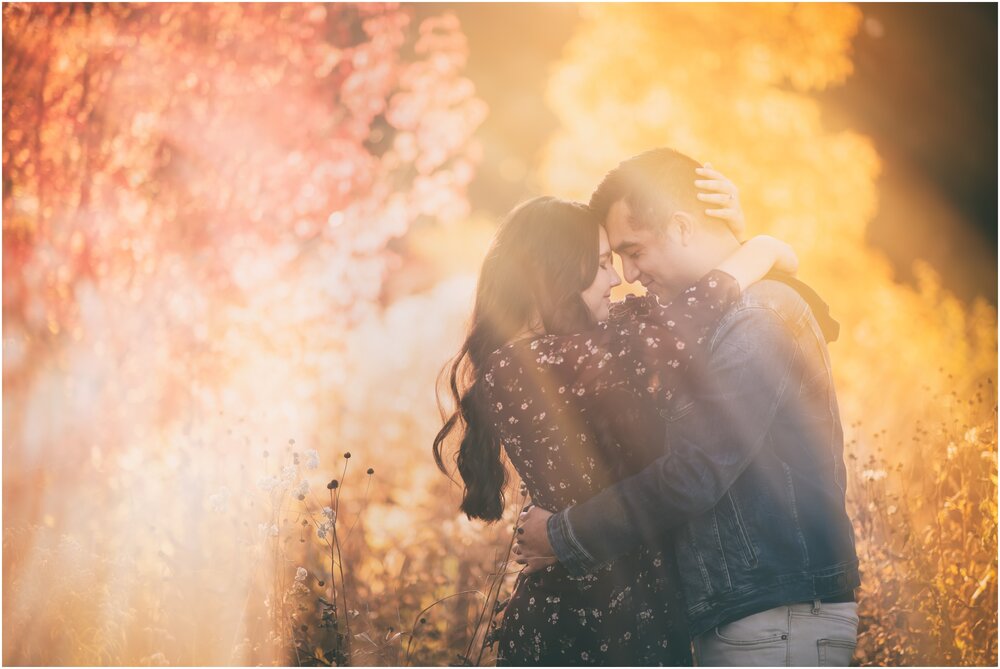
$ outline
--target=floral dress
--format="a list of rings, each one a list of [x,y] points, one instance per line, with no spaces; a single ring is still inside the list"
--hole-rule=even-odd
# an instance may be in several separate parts
[[[632,298],[613,306],[611,319],[586,333],[564,336],[551,335],[513,342],[493,353],[483,377],[493,412],[495,430],[535,505],[554,512],[583,501],[612,484],[636,472],[661,454],[665,427],[659,411],[667,408],[689,363],[706,353],[708,335],[739,294],[737,282],[726,273],[715,269],[664,307],[652,297]],[[690,647],[672,553],[658,548],[668,543],[656,540],[583,577],[571,577],[559,563],[532,575],[520,574],[496,636],[499,665],[691,665]]]

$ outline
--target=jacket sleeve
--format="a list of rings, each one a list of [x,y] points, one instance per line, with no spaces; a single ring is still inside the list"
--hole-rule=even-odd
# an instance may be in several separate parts
[[[721,326],[705,365],[690,371],[694,402],[693,411],[701,412],[700,420],[681,420],[670,433],[670,450],[640,472],[610,487],[586,501],[549,517],[548,534],[555,554],[572,575],[587,574],[634,548],[647,537],[655,536],[713,508],[762,447],[790,376],[797,344],[787,324],[775,310],[761,306],[740,306]]]

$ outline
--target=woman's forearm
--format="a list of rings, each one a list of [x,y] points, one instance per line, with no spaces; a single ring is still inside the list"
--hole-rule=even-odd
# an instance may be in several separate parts
[[[716,269],[724,271],[736,279],[741,291],[765,277],[773,269],[792,274],[797,270],[798,262],[794,252],[787,243],[770,236],[762,235],[752,238],[742,245],[739,250],[718,265]]]

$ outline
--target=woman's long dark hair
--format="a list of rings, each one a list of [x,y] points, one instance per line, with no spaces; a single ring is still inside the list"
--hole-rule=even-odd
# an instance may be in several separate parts
[[[524,329],[537,313],[547,334],[579,333],[595,323],[580,294],[592,283],[597,271],[599,247],[599,222],[586,205],[548,197],[537,197],[516,207],[498,228],[480,272],[470,330],[457,356],[441,373],[448,372],[449,392],[457,408],[447,419],[433,442],[434,458],[440,470],[448,475],[443,454],[445,440],[456,430],[462,435],[455,462],[465,485],[461,509],[470,519],[477,518],[491,522],[501,519],[508,476],[499,439],[493,430],[482,381],[488,357]]]

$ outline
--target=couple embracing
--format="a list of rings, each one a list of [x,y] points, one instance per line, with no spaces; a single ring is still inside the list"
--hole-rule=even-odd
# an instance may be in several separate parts
[[[450,388],[458,407],[434,440],[434,458],[445,471],[444,443],[452,433],[461,438],[455,462],[465,485],[461,509],[470,517],[494,522],[502,517],[510,460],[532,500],[520,519],[514,553],[523,565],[497,635],[499,665],[703,665],[726,666],[848,665],[856,643],[858,620],[854,592],[860,581],[852,526],[846,512],[843,437],[826,344],[836,338],[837,325],[816,293],[793,277],[798,261],[789,245],[764,235],[742,243],[743,219],[734,185],[719,173],[671,149],[655,149],[625,161],[606,176],[587,205],[540,196],[515,208],[498,230],[482,267],[469,334],[450,370]],[[612,251],[620,256],[626,280],[644,284],[648,294],[611,304],[610,291],[621,281],[612,264]]]

